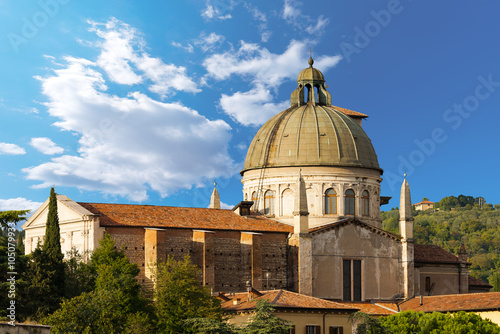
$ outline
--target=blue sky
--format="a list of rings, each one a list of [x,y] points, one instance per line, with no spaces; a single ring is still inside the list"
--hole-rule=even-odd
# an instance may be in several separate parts
[[[499,3],[495,1],[468,2],[448,1],[326,1],[304,2],[296,0],[251,1],[235,0],[140,1],[96,1],[56,0],[26,1],[0,0],[0,183],[0,210],[35,208],[48,197],[50,185],[76,201],[207,207],[214,178],[226,207],[237,204],[242,198],[240,174],[247,148],[260,125],[276,113],[288,107],[298,72],[306,67],[311,47],[316,67],[324,73],[333,104],[370,115],[363,126],[373,143],[383,172],[382,195],[394,197],[385,210],[398,206],[402,174],[407,171],[414,203],[426,196],[435,202],[445,196],[462,194],[485,197],[488,203],[500,203],[498,164],[500,89]]]

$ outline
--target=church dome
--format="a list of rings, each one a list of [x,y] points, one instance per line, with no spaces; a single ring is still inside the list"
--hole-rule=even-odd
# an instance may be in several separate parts
[[[311,166],[361,167],[380,170],[376,154],[370,139],[352,115],[364,115],[331,105],[331,94],[325,89],[323,73],[312,67],[312,59],[309,59],[309,67],[300,72],[297,80],[298,86],[291,96],[291,107],[276,115],[264,124],[257,133],[249,147],[242,174],[248,170],[273,167]],[[303,99],[306,93],[307,99]]]

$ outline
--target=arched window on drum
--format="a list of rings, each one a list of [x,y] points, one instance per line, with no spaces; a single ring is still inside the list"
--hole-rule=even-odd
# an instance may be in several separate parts
[[[255,209],[257,202],[258,198],[257,197],[257,192],[254,191],[252,194],[251,202],[252,200],[253,202],[253,206],[252,204],[251,210],[255,210]]]
[[[269,190],[265,192],[264,202],[265,214],[274,214],[274,202],[275,196],[273,191]]]
[[[362,192],[362,215],[364,216],[368,216],[370,215],[369,204],[369,194],[366,190]]]
[[[352,189],[348,189],[345,193],[345,214],[348,215],[355,215],[355,193]]]
[[[335,190],[331,188],[330,188],[326,190],[325,195],[325,214],[337,214],[337,194]]]

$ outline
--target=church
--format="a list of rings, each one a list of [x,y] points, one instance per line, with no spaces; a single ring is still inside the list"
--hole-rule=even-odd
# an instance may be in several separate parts
[[[409,182],[405,179],[401,188],[399,234],[394,234],[382,229],[379,207],[390,200],[380,194],[383,171],[378,162],[374,147],[362,127],[362,121],[368,115],[333,105],[321,71],[313,67],[314,62],[310,57],[309,66],[298,74],[296,89],[291,93],[290,107],[271,118],[258,131],[249,147],[242,172],[243,198],[232,210],[221,209],[218,189],[214,188],[209,208],[197,208],[76,202],[61,194],[57,195],[62,247],[64,253],[74,249],[88,257],[106,232],[116,240],[116,244],[141,270],[140,281],[147,285],[154,284],[153,264],[170,256],[180,259],[187,254],[200,269],[200,281],[215,292],[230,293],[243,292],[250,285],[257,290],[281,289],[333,301],[399,301],[419,295],[431,296],[489,291],[490,285],[469,276],[469,265],[464,247],[457,257],[436,246],[414,244],[412,210]],[[30,253],[44,237],[48,206],[48,200],[24,223],[26,252]]]

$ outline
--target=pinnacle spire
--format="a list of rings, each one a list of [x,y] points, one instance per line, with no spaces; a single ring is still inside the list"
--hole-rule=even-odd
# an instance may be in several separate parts
[[[301,170],[299,170],[299,174],[297,182],[297,189],[294,202],[294,209],[293,214],[295,217],[294,229],[294,233],[308,233],[309,228],[308,223],[308,214],[309,216],[308,208],[305,182],[301,174]]]
[[[209,208],[218,209],[222,208],[221,207],[220,202],[220,197],[218,191],[216,187],[216,182],[214,182],[214,187],[211,197]]]

